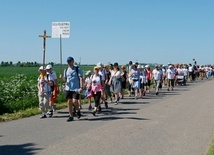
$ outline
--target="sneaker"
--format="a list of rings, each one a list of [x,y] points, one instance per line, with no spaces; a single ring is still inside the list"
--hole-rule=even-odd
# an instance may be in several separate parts
[[[44,113],[40,118],[40,119],[47,118],[47,117]]]
[[[113,104],[118,105],[119,102],[117,101]]]
[[[77,113],[77,118],[80,119],[81,118],[81,114],[80,109]]]
[[[166,90],[169,91],[169,88]]]
[[[73,117],[72,116],[69,116],[68,120],[67,118],[67,122],[73,121]]]
[[[51,117],[53,116],[53,110],[51,110],[47,112],[48,116]]]
[[[156,95],[160,94],[158,93],[160,92],[156,92]]]
[[[92,108],[91,104],[88,108],[88,110],[91,110]]]
[[[138,99],[136,95],[135,98],[136,101]]]
[[[82,106],[80,104],[79,109],[82,109]]]
[[[96,111],[94,111],[92,112],[93,116],[96,116]]]
[[[105,108],[108,109],[108,102],[105,102]]]

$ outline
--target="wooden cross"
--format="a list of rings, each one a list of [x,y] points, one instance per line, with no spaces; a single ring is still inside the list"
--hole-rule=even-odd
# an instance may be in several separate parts
[[[44,30],[44,35],[40,35],[38,36],[43,38],[43,67],[45,67],[45,56],[46,42],[46,38],[51,38],[51,36],[47,36],[46,34],[46,30]]]

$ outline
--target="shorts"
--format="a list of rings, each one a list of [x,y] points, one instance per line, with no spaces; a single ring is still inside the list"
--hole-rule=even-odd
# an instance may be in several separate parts
[[[77,99],[78,100],[80,96],[81,95],[74,91],[66,91],[66,97],[67,101],[69,99]]]

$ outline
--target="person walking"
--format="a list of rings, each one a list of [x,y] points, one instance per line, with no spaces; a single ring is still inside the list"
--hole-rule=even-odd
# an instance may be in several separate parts
[[[99,63],[98,61],[97,66],[99,69],[99,74],[101,75],[103,83],[105,83],[103,85],[103,89],[101,93],[101,97],[102,103],[106,104],[105,105],[105,108],[108,109],[108,103],[105,99],[105,93],[106,95],[105,90],[105,85],[107,77],[106,71],[102,63],[100,61]],[[101,112],[101,106],[100,104],[99,109]]]
[[[47,76],[52,76],[53,80],[53,89],[50,101],[50,105],[51,109],[50,113],[53,113],[53,111],[56,111],[56,103],[57,95],[59,91],[57,77],[56,73],[53,69],[52,71],[52,64],[51,66],[50,64],[46,66],[47,74]]]
[[[139,98],[138,97],[138,93],[140,88],[140,70],[138,69],[136,63],[135,65],[134,63],[133,68],[130,73],[130,77],[131,77],[133,81],[132,88],[134,89],[135,95],[135,99]]]
[[[86,76],[84,84],[84,86],[86,90],[86,97],[88,100],[88,105],[89,103],[88,110],[90,110],[92,109],[91,101],[92,93],[91,83],[92,79],[92,74],[90,70],[86,72]]]
[[[39,107],[42,112],[42,116],[39,118],[43,119],[41,118],[45,118],[47,117],[46,114],[47,111],[50,110],[49,101],[50,101],[51,93],[51,86],[53,86],[53,78],[51,76],[47,77],[46,70],[42,65],[39,69],[40,76],[39,77],[37,81],[38,81],[37,87],[38,89],[39,106]],[[49,117],[52,117],[52,114],[49,114]]]
[[[121,79],[120,81],[121,77],[121,72],[119,68],[118,63],[114,63],[114,69],[111,73],[111,77],[109,83],[110,86],[111,84],[111,91],[114,93],[115,97],[115,105],[117,105],[118,104],[120,99],[119,95],[121,92],[121,87],[122,89],[121,83]]]
[[[69,67],[64,70],[64,79],[63,79],[66,84],[65,87],[67,103],[68,103],[69,118],[67,119],[68,123],[69,121],[73,121],[73,109],[72,107],[74,103],[75,108],[77,111],[77,118],[80,119],[81,115],[80,109],[79,108],[78,101],[81,91],[82,93],[83,87],[83,76],[82,72],[79,67],[75,66],[74,65],[74,61],[73,57],[68,57],[67,60],[68,66]]]
[[[145,65],[142,65],[140,71],[140,90],[141,88],[140,92],[140,96],[142,99],[143,95],[144,97],[146,93],[146,89],[147,77],[147,72],[144,66]]]
[[[167,73],[168,86],[168,90],[167,88],[168,92],[170,89],[170,87],[172,91],[174,87],[174,82],[175,84],[174,80],[175,76],[175,71],[172,65],[171,64],[167,70],[166,75]]]
[[[102,79],[102,77],[99,73],[99,67],[95,66],[94,69],[94,75],[92,75],[91,85],[93,97],[94,97],[95,104],[94,111],[92,113],[95,117],[96,115],[96,113],[101,110],[99,110],[100,105],[100,101],[102,94],[104,82]]]
[[[152,72],[149,65],[144,66],[146,67],[147,75],[147,85],[146,83],[147,87],[148,93],[150,93],[151,82],[152,78]]]
[[[154,80],[155,90],[156,93],[154,94],[158,95],[159,93],[159,91],[161,80],[162,75],[160,74],[162,74],[160,70],[158,65],[156,65],[155,68],[152,73],[152,76]]]
[[[120,82],[122,82],[122,86],[121,97],[123,100],[125,93],[126,85],[128,77],[127,78],[127,73],[126,68],[123,64],[123,66],[121,66],[121,77],[122,81]]]

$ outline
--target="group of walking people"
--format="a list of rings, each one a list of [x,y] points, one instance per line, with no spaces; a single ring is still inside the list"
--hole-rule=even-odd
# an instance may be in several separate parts
[[[130,61],[128,67],[124,66],[126,65],[120,66],[117,62],[113,64],[103,65],[100,61],[93,69],[93,71],[89,70],[84,75],[79,67],[74,65],[74,57],[68,57],[67,60],[68,67],[65,69],[63,75],[59,77],[65,84],[66,100],[67,98],[69,116],[67,121],[73,121],[75,115],[79,120],[81,117],[81,95],[84,91],[85,96],[88,100],[89,105],[87,109],[92,110],[92,115],[95,116],[102,111],[101,104],[104,104],[106,109],[108,109],[108,102],[113,103],[116,105],[120,103],[127,91],[129,97],[133,96],[135,100],[142,98],[148,93],[149,93],[152,85],[155,89],[155,95],[158,95],[160,90],[164,87],[166,87],[168,91],[172,91],[175,85],[178,84],[178,77],[183,77],[184,84],[188,80],[191,82],[200,77],[203,79],[213,75],[213,70],[212,66],[199,66],[188,64],[190,65],[178,65],[168,64],[167,66],[161,65],[155,65],[153,69],[148,65],[140,65],[138,62],[134,63]],[[47,65],[45,69],[43,65],[39,69],[40,75],[38,79],[38,89],[39,105],[42,112],[41,118],[46,118],[47,116],[52,117],[53,113],[55,109],[55,105],[57,94],[59,90],[56,73],[52,69],[52,65]],[[92,108],[92,97],[94,100],[94,108]]]

